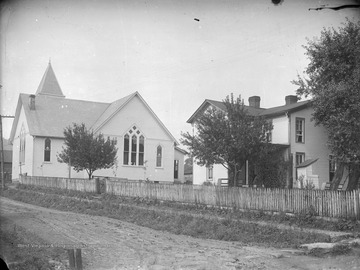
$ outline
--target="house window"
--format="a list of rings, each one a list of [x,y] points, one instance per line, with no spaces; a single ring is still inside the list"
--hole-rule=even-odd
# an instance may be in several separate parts
[[[162,148],[160,145],[157,147],[156,162],[156,167],[161,167],[162,165]]]
[[[129,136],[127,133],[124,137],[124,149],[123,164],[125,165],[129,165]]]
[[[144,165],[144,136],[141,135],[139,138],[139,164],[140,166]]]
[[[266,133],[266,136],[267,142],[270,142],[268,143],[272,142],[272,132],[270,131]]]
[[[137,166],[137,165],[142,166],[144,165],[144,159],[145,141],[145,137],[142,135],[140,130],[135,126],[133,126],[124,136],[124,142],[123,163],[124,165],[128,165]]]
[[[50,162],[51,146],[51,140],[48,138],[45,139],[44,152],[44,161],[46,162]]]
[[[303,118],[296,118],[296,136],[295,141],[298,143],[304,143],[305,141],[305,119]]]
[[[329,155],[329,179],[330,183],[332,181],[335,174],[336,168],[336,161],[334,156],[333,155]]]
[[[136,135],[133,135],[131,141],[131,165],[136,165],[137,151],[137,139]]]
[[[206,167],[206,178],[208,181],[212,181],[213,179],[213,165],[210,165]]]
[[[296,166],[297,166],[304,162],[305,160],[305,153],[299,152],[297,152],[296,155]]]
[[[25,162],[25,145],[26,141],[25,134],[25,129],[23,124],[20,132],[20,139],[19,156],[19,160],[20,164],[24,164]]]
[[[178,179],[179,165],[179,160],[174,160],[174,179]]]

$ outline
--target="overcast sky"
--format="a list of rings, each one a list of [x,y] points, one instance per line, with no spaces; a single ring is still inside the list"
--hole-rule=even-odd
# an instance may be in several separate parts
[[[50,59],[63,93],[68,98],[104,102],[113,102],[137,90],[177,140],[182,132],[191,129],[186,121],[205,99],[223,100],[230,93],[241,95],[247,105],[249,96],[260,95],[262,108],[284,105],[284,96],[295,94],[296,87],[290,83],[309,64],[302,47],[308,38],[319,36],[323,27],[339,27],[346,17],[359,19],[359,9],[328,10],[316,11],[308,9],[325,5],[332,6],[351,4],[352,0],[303,0],[284,0],[281,5],[275,6],[268,0],[190,0],[153,0],[149,1],[125,0],[31,0],[1,2],[1,114],[14,116],[19,93],[35,93]],[[4,119],[4,137],[9,138],[12,121]]]

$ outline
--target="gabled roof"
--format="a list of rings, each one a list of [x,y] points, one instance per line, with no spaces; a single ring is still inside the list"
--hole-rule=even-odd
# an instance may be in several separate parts
[[[65,97],[61,89],[54,72],[52,68],[50,61],[42,79],[36,92],[36,95],[49,95],[57,97]]]
[[[204,113],[205,110],[211,106],[213,106],[223,111],[226,111],[226,107],[224,103],[225,102],[206,99],[194,113],[187,121],[187,123],[193,123],[197,117],[203,113]],[[258,115],[262,113],[265,109],[261,108],[257,108],[249,106],[244,105],[244,106],[250,115]]]
[[[10,136],[10,141],[13,142],[21,111],[23,108],[29,129],[30,135],[35,136],[64,138],[63,129],[75,123],[83,123],[97,132],[116,114],[131,100],[136,97],[142,102],[149,112],[173,141],[175,145],[179,144],[169,131],[151,109],[138,92],[133,93],[123,98],[111,103],[105,103],[80,100],[66,99],[61,90],[53,70],[50,61],[35,95],[24,94],[20,94],[19,97],[14,120]],[[30,97],[34,99],[35,109],[30,109]]]
[[[303,101],[285,105],[271,108],[265,109],[267,108],[257,108],[250,106],[244,105],[249,114],[255,116],[263,116],[269,118],[278,116],[287,113],[291,113],[301,109],[305,108],[311,104],[311,100],[307,100]],[[194,113],[187,121],[187,123],[193,123],[197,117],[203,113],[209,106],[213,106],[223,111],[226,111],[226,107],[223,101],[217,101],[206,99]]]
[[[95,102],[62,98],[60,99],[56,97],[44,95],[35,96],[35,110],[30,110],[29,103],[30,94],[20,94],[15,115],[15,119],[11,131],[10,140],[13,141],[21,110],[23,108],[28,124],[30,135],[34,136],[63,138],[63,132],[65,127],[70,126],[74,123],[83,123],[87,126],[92,128],[96,132],[118,112],[133,98],[138,97],[145,105],[153,116],[164,130],[175,143],[178,144],[176,140],[142,98],[138,92],[132,94],[116,101],[112,103],[107,103]]]
[[[96,121],[92,126],[91,128],[95,131],[99,130],[102,126],[114,116],[119,110],[129,102],[134,95],[136,93],[133,93],[125,97],[115,101],[109,104],[109,105],[106,109]]]
[[[65,127],[72,125],[72,123],[83,123],[87,126],[91,126],[106,109],[109,105],[108,103],[104,103],[70,99],[53,97],[54,96],[40,95],[35,97],[35,110],[30,110],[29,103],[29,94],[20,94],[15,115],[15,119],[11,131],[10,140],[12,141],[14,137],[21,109],[23,108],[28,124],[30,135],[34,136],[55,137],[63,138],[63,131]]]
[[[187,151],[180,148],[176,146],[175,149],[177,151],[185,155],[188,155],[189,153]]]
[[[102,125],[103,126],[114,116],[123,108],[133,99],[137,97],[138,97],[148,110],[151,115],[153,116],[163,129],[168,135],[175,143],[176,146],[178,143],[174,137],[152,110],[145,101],[140,94],[137,91],[129,95],[110,104],[97,120],[91,127],[95,132],[96,132],[101,129]]]
[[[286,105],[265,109],[260,115],[262,116],[269,117],[273,117],[287,113],[291,113],[305,108],[310,105],[311,105],[311,100],[307,100],[299,102],[298,102]]]

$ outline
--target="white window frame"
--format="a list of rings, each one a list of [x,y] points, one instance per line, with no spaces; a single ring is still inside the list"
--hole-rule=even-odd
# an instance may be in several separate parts
[[[160,145],[159,144],[156,148],[156,167],[158,168],[162,168],[163,164],[163,147]],[[159,148],[160,150],[160,156],[159,153]]]
[[[142,167],[145,166],[145,137],[144,135],[136,125],[134,125],[124,134],[123,139],[124,146],[123,149],[123,165],[126,166],[138,166]],[[126,141],[128,135],[128,144],[127,151],[125,151],[126,147]],[[140,146],[142,141],[142,151],[140,151]],[[135,137],[135,144],[133,144],[133,140]],[[125,162],[127,159],[127,163]]]
[[[305,143],[305,118],[298,118],[298,116],[295,120],[295,142],[298,143]]]
[[[46,139],[45,137],[44,144],[44,162],[51,162],[51,139],[47,137]],[[47,154],[48,152],[48,159],[50,160],[46,160]],[[48,149],[47,146],[47,142],[49,142]]]
[[[25,163],[25,158],[26,140],[26,133],[24,125],[22,125],[19,138],[19,161],[20,165],[24,165]]]
[[[213,165],[210,165],[206,166],[206,180],[209,181],[213,181]]]

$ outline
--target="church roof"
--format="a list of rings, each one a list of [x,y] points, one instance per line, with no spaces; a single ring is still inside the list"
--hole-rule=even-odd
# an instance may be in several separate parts
[[[26,94],[20,94],[10,137],[13,142],[21,111],[23,109],[26,117],[30,135],[34,136],[63,138],[64,128],[70,126],[74,123],[82,123],[91,128],[96,132],[129,102],[133,98],[138,97],[148,109],[150,114],[154,117],[176,145],[178,144],[176,140],[143,99],[138,92],[136,92],[112,103],[105,103],[70,99],[44,95],[35,96],[35,110],[30,110],[29,101],[32,95]]]
[[[115,101],[109,104],[109,105],[96,121],[91,127],[95,132],[99,131],[103,125],[104,125],[116,114],[131,100],[136,97],[140,99],[140,100],[145,106],[149,112],[149,114],[153,116],[163,129],[175,143],[177,145],[178,143],[171,133],[156,115],[145,101],[140,94],[137,91],[121,99]]]
[[[20,116],[21,110],[23,110],[27,121],[30,135],[34,136],[63,138],[64,128],[70,126],[74,123],[83,123],[92,129],[96,132],[98,131],[131,100],[136,97],[143,103],[148,110],[149,114],[153,116],[164,130],[175,143],[178,144],[176,140],[151,109],[137,91],[125,97],[110,103],[95,102],[82,100],[66,99],[62,92],[50,62],[37,90],[36,95],[20,94],[13,124],[10,136],[10,141],[13,141]]]
[[[58,97],[65,97],[61,89],[54,72],[50,61],[42,79],[36,92],[36,95],[48,95]]]
[[[94,102],[89,101],[61,98],[57,98],[53,96],[41,95],[35,97],[35,110],[30,110],[29,103],[29,94],[20,94],[12,131],[11,132],[11,141],[15,134],[15,130],[21,109],[22,108],[24,110],[28,125],[30,134],[34,136],[53,137],[64,138],[63,132],[65,127],[70,126],[74,123],[83,123],[87,126],[90,127],[107,108],[110,104],[106,103]]]
[[[111,103],[96,121],[92,126],[92,129],[96,131],[97,130],[103,126],[108,119],[109,119],[119,110],[128,102],[135,93],[132,94],[125,97],[115,101]]]

